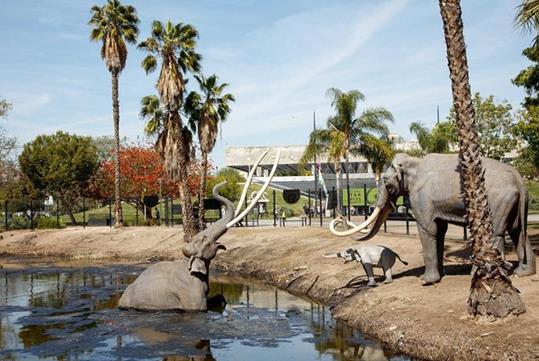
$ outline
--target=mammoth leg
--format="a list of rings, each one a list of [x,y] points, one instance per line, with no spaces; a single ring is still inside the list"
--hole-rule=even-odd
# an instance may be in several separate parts
[[[510,231],[509,234],[515,246],[517,251],[518,261],[518,265],[514,272],[517,276],[522,277],[532,275],[536,273],[535,255],[531,247],[531,244],[529,239],[522,230],[520,226]]]
[[[438,244],[436,234],[437,236],[437,228],[435,223],[433,222],[427,230],[418,225],[419,236],[422,244],[424,262],[425,264],[425,271],[421,278],[425,284],[432,284],[440,281],[439,265]]]
[[[368,278],[368,286],[375,286],[376,284],[376,280],[375,282],[373,268],[372,264],[368,263],[362,263],[362,265],[366,274]]]
[[[448,227],[448,223],[444,221],[439,220],[437,222],[436,242],[437,246],[438,266],[438,270],[441,277],[445,275],[443,263],[444,249],[445,237]]]
[[[384,269],[385,278],[385,282],[387,283],[391,283],[393,281],[392,278],[392,273],[391,268],[386,268],[388,269]]]

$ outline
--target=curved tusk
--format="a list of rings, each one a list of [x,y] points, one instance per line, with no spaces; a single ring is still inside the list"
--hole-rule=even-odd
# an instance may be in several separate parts
[[[346,222],[349,227],[350,228],[354,228],[358,226],[358,225],[355,224],[350,221],[346,220]],[[370,232],[370,228],[366,229],[361,229],[360,232],[363,233],[368,233]]]
[[[267,180],[262,187],[257,193],[256,197],[252,201],[246,208],[245,210],[238,215],[232,220],[226,224],[226,227],[229,228],[231,227],[245,216],[258,202],[263,195],[265,191],[268,187],[276,171],[279,162],[280,156],[281,151],[278,149],[274,164],[270,173]]]
[[[269,150],[267,149],[266,149],[257,160],[253,165],[249,173],[247,178],[238,203],[238,209],[235,210],[235,216],[236,216],[240,213],[241,209],[243,206],[248,189],[250,184],[251,184],[252,178],[259,164],[262,160],[267,154]]]
[[[361,231],[371,224],[377,217],[381,210],[379,207],[376,207],[371,216],[365,221],[361,224],[354,227],[345,231],[338,231],[335,227],[336,223],[338,222],[342,222],[342,220],[340,219],[335,219],[330,222],[329,228],[331,232],[335,235],[340,236],[345,236],[350,235],[359,231]]]

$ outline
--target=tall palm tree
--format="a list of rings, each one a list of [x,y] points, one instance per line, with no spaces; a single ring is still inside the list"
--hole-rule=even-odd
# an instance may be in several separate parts
[[[331,119],[331,126],[337,130],[342,132],[344,140],[343,147],[343,155],[345,162],[346,188],[349,189],[349,157],[350,153],[357,154],[362,154],[362,149],[366,150],[368,147],[360,147],[367,139],[372,140],[372,133],[386,138],[389,132],[386,122],[393,122],[393,116],[389,111],[381,107],[366,109],[358,116],[356,115],[359,102],[365,100],[364,94],[357,90],[352,90],[344,92],[336,88],[329,88],[325,94],[331,98],[331,105],[335,108],[336,112],[335,116]],[[372,141],[370,145],[374,145]]]
[[[136,43],[137,37],[139,32],[138,27],[139,20],[135,8],[129,5],[123,5],[117,0],[109,0],[104,6],[93,6],[91,9],[91,18],[88,24],[92,27],[90,35],[91,41],[102,41],[101,56],[105,63],[112,77],[112,98],[115,150],[114,164],[115,184],[115,227],[123,225],[123,217],[121,205],[120,182],[120,162],[119,155],[120,147],[119,124],[120,120],[119,105],[118,76],[125,67],[127,56],[127,48],[126,43]]]
[[[472,274],[471,290],[468,302],[470,312],[475,315],[480,314],[501,317],[511,314],[518,314],[525,311],[525,307],[507,275],[507,267],[496,246],[497,241],[504,240],[493,240],[493,230],[491,213],[488,203],[488,197],[485,187],[485,182],[475,121],[475,116],[470,89],[466,51],[461,14],[460,0],[439,0],[440,10],[442,16],[447,53],[448,64],[452,86],[452,92],[460,145],[459,156],[459,165],[463,187],[468,219],[471,235],[472,261],[473,265]]]
[[[203,199],[206,197],[206,185],[208,165],[208,155],[213,149],[215,145],[219,131],[219,124],[225,121],[230,111],[230,102],[235,101],[234,95],[228,93],[223,94],[224,90],[228,87],[227,83],[218,84],[218,76],[212,75],[207,78],[195,75],[201,94],[194,91],[190,92],[186,99],[184,109],[190,118],[190,123],[192,128],[196,128],[201,151],[202,161],[202,173],[199,192],[199,229],[204,229],[204,216],[205,212]]]
[[[142,66],[147,74],[157,69],[159,59],[161,63],[159,76],[156,87],[160,98],[160,103],[164,110],[156,144],[157,149],[164,159],[166,169],[173,178],[178,180],[182,206],[183,217],[184,239],[188,242],[196,232],[191,197],[188,186],[189,168],[192,150],[192,134],[187,126],[183,124],[179,111],[183,104],[186,83],[185,74],[189,72],[195,73],[200,71],[200,63],[201,57],[196,51],[198,32],[192,25],[179,23],[175,25],[169,21],[165,24],[159,21],[154,21],[152,25],[152,35],[138,45],[139,49],[146,51],[148,55],[142,60]]]

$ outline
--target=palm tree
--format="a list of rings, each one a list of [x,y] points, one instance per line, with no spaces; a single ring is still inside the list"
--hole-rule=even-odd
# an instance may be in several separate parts
[[[230,102],[236,101],[232,94],[223,94],[224,90],[228,87],[227,83],[218,84],[218,78],[215,74],[207,78],[194,75],[200,87],[201,94],[194,91],[190,92],[186,99],[184,108],[185,112],[189,115],[191,127],[197,129],[202,159],[202,173],[199,192],[199,229],[204,229],[204,218],[205,210],[203,201],[206,195],[206,185],[208,165],[208,155],[214,148],[219,130],[219,124],[225,121],[230,111]]]
[[[430,131],[422,122],[412,122],[409,127],[410,132],[415,134],[423,155],[430,153],[449,153],[453,140],[454,124],[451,122],[445,122],[439,123]]]
[[[117,0],[109,0],[103,7],[93,6],[91,9],[92,16],[88,24],[92,27],[90,35],[91,41],[102,41],[101,56],[104,61],[112,77],[112,98],[113,114],[115,149],[114,166],[115,180],[115,227],[123,225],[123,217],[121,205],[120,182],[120,162],[119,155],[120,147],[119,124],[120,120],[119,107],[118,76],[125,67],[127,56],[127,48],[126,43],[136,43],[139,30],[137,26],[139,22],[135,7],[128,5],[123,5]]]
[[[345,138],[344,133],[332,125],[333,118],[329,117],[326,129],[317,129],[312,131],[309,136],[309,142],[300,160],[300,164],[306,164],[314,158],[322,153],[327,154],[328,158],[328,162],[333,162],[336,176],[337,208],[340,212],[341,207],[340,190],[340,182],[341,162],[345,155],[344,149]]]
[[[372,167],[375,177],[376,184],[378,184],[385,166],[392,160],[395,154],[392,141],[387,138],[380,138],[367,134],[362,139],[358,152],[367,158]]]
[[[160,127],[155,128],[158,133],[156,145],[158,151],[164,159],[166,168],[171,177],[178,180],[182,206],[183,217],[184,239],[188,242],[196,232],[190,193],[188,185],[189,169],[192,150],[192,134],[188,127],[183,124],[179,111],[183,104],[186,83],[185,76],[187,72],[195,73],[200,71],[200,63],[201,57],[196,51],[198,32],[192,25],[179,23],[175,25],[169,21],[165,24],[156,20],[152,24],[152,35],[139,44],[138,48],[149,53],[142,61],[142,66],[147,74],[156,70],[159,59],[162,63],[156,87],[160,98],[160,104],[164,109],[161,116]]]
[[[470,313],[474,314],[491,315],[495,317],[504,317],[510,314],[520,314],[526,310],[517,291],[512,285],[507,273],[507,266],[496,246],[497,241],[504,240],[493,240],[493,230],[491,213],[489,208],[475,120],[475,114],[470,90],[467,61],[460,4],[460,0],[440,0],[439,4],[443,22],[448,62],[452,87],[452,92],[460,145],[459,156],[459,165],[463,187],[469,225],[471,233],[472,263],[473,263],[471,289],[468,302]]]
[[[539,28],[539,0],[523,0],[522,4],[518,8],[517,13],[515,17],[515,23],[517,27],[521,27],[528,31],[532,32],[536,32]],[[535,46],[539,46],[539,34],[535,36],[534,42]]]
[[[372,140],[372,133],[386,138],[389,132],[386,122],[393,122],[393,116],[389,111],[381,107],[366,109],[356,118],[356,114],[359,101],[364,101],[365,97],[359,90],[353,90],[344,92],[336,88],[329,88],[325,94],[331,98],[332,104],[336,111],[336,115],[330,120],[330,125],[337,130],[342,132],[344,140],[343,147],[343,155],[345,163],[346,186],[349,191],[349,154],[362,154],[362,149],[367,151],[367,147],[360,147],[366,140]],[[375,145],[372,141],[370,145]]]

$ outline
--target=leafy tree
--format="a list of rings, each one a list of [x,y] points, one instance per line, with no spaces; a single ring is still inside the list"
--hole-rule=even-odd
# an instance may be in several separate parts
[[[136,207],[140,210],[144,210],[143,197],[151,195],[167,195],[174,198],[178,196],[178,189],[174,182],[169,178],[165,171],[163,161],[160,156],[155,150],[136,146],[124,147],[120,149],[120,159],[122,163],[121,175],[123,186],[122,199]],[[114,164],[109,159],[101,162],[99,169],[91,180],[90,191],[91,196],[100,199],[110,198],[113,194]],[[194,184],[198,177],[196,172],[192,172],[193,184],[192,192],[195,193],[198,188],[198,184]],[[151,218],[151,212],[147,208],[147,217]]]
[[[5,99],[0,99],[0,118],[4,118],[8,116],[7,115],[12,106],[10,102],[9,102]]]
[[[513,129],[514,125],[514,118],[512,114],[512,107],[506,100],[496,105],[493,94],[483,99],[479,93],[475,93],[472,101],[475,111],[475,118],[481,155],[487,157],[499,160],[506,153],[516,148],[517,144],[517,139],[515,138]],[[448,117],[449,122],[455,123],[456,118],[454,109],[452,108]]]
[[[187,72],[199,73],[201,56],[196,52],[198,33],[194,27],[188,24],[174,24],[169,21],[165,24],[159,21],[153,21],[151,36],[139,44],[138,48],[149,53],[142,61],[142,66],[147,73],[152,72],[157,68],[159,58],[161,62],[161,68],[156,86],[160,102],[155,102],[155,98],[143,98],[142,103],[141,115],[154,124],[148,124],[146,129],[157,135],[156,148],[164,159],[166,169],[173,179],[177,179],[179,183],[183,213],[184,240],[189,241],[196,232],[197,228],[194,221],[193,209],[188,184],[192,147],[192,134],[188,127],[183,123],[179,112],[183,104],[186,83],[185,76]],[[152,100],[150,103],[144,100]]]
[[[539,173],[539,106],[532,106],[527,110],[522,110],[518,115],[519,120],[515,127],[515,132],[521,139],[525,140],[526,144],[521,152],[521,156],[528,160],[528,164],[533,166],[536,170],[530,170],[532,174],[535,173],[535,174]]]
[[[217,184],[226,181],[227,183],[224,187],[220,189],[220,194],[232,202],[238,201],[240,197],[242,189],[242,185],[245,181],[245,179],[237,170],[230,168],[223,168],[216,173],[215,176],[210,177],[207,184],[206,195],[207,197],[211,196],[212,188]]]
[[[514,288],[507,274],[507,266],[496,246],[493,237],[493,229],[491,212],[489,207],[481,158],[481,153],[469,81],[466,47],[464,39],[461,7],[459,0],[439,0],[440,9],[443,25],[452,90],[453,101],[455,109],[455,116],[460,144],[459,155],[459,167],[463,183],[463,190],[467,216],[471,234],[472,263],[473,263],[471,288],[468,303],[470,313],[500,317],[525,312],[525,307],[516,288]]]
[[[37,137],[31,142],[25,144],[22,152],[19,157],[19,162],[21,169],[36,190],[44,195],[51,195],[62,202],[71,219],[72,223],[77,224],[72,211],[72,206],[81,193],[87,186],[89,181],[97,169],[98,163],[97,151],[90,137],[83,137],[66,133],[60,131],[52,135],[42,135]]]
[[[195,75],[201,94],[194,91],[190,92],[186,99],[185,106],[185,111],[189,116],[192,128],[196,128],[198,135],[202,159],[202,175],[200,179],[199,200],[205,198],[206,192],[206,182],[208,166],[208,155],[214,148],[219,130],[219,124],[225,121],[230,111],[230,102],[236,101],[233,95],[228,93],[222,94],[228,85],[226,82],[219,85],[217,75],[212,75],[207,78]],[[203,229],[204,225],[204,203],[200,201],[199,208],[199,229]]]
[[[454,121],[450,121],[446,122],[440,122],[430,131],[422,122],[412,122],[409,127],[410,132],[416,135],[421,151],[413,155],[422,156],[429,153],[449,153],[451,150],[451,145],[456,142],[456,133]]]
[[[118,81],[119,74],[125,67],[127,56],[127,48],[126,43],[136,43],[138,32],[138,26],[139,20],[136,13],[136,9],[130,5],[122,5],[119,0],[108,0],[106,4],[102,6],[92,6],[91,11],[92,16],[88,24],[92,27],[90,35],[90,39],[95,42],[102,41],[101,55],[112,77],[112,100],[115,147],[115,226],[121,226],[123,223],[123,218],[121,206],[120,187],[120,160],[118,155],[120,150],[119,121],[120,121],[119,104]]]

